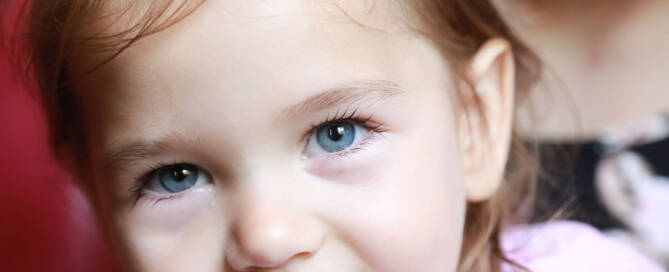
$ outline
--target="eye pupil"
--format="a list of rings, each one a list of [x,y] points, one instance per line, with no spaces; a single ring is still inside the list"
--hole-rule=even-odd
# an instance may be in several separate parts
[[[187,177],[187,176],[191,175],[191,172],[189,170],[182,168],[176,167],[173,171],[172,175],[175,181],[179,182],[183,182]]]
[[[158,170],[158,176],[161,184],[164,189],[170,192],[174,193],[178,192],[183,191],[195,185],[198,179],[199,174],[198,167],[194,165],[188,164],[178,164],[164,167]]]
[[[339,141],[343,137],[346,132],[346,130],[343,126],[339,125],[335,125],[337,126],[331,126],[328,132],[328,136],[331,140],[335,141]]]

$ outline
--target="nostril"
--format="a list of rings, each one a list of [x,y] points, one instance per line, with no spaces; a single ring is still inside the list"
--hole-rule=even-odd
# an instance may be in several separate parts
[[[305,252],[307,251],[299,253],[295,255],[294,255],[292,259],[305,259],[311,256],[313,254],[310,252]]]
[[[305,251],[285,258],[275,259],[265,258],[261,256],[250,256],[238,251],[236,252],[229,252],[226,257],[226,271],[235,271],[244,272],[263,271],[266,269],[278,268],[294,261],[305,260],[311,257],[312,253]]]
[[[243,272],[263,271],[263,269],[279,268],[284,266],[295,261],[305,260],[311,257],[312,253],[306,251],[293,255],[292,257],[284,258],[281,260],[267,260],[269,259],[261,260],[254,260],[255,265],[250,266]]]
[[[314,253],[312,252],[311,252],[306,251],[302,252],[295,254],[286,261],[285,264],[303,261],[308,259],[311,258]]]

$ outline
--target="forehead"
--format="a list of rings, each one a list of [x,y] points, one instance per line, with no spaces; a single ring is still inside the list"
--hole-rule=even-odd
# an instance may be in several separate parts
[[[396,1],[321,0],[243,1],[207,0],[193,13],[177,24],[140,40],[110,62],[77,83],[77,89],[84,99],[93,122],[100,125],[100,134],[112,138],[132,137],[128,134],[140,130],[162,134],[166,128],[156,121],[183,117],[184,112],[199,114],[192,109],[197,106],[203,120],[216,116],[234,116],[248,111],[249,104],[272,115],[283,107],[321,90],[334,87],[353,81],[392,80],[403,86],[416,79],[416,67],[426,67],[425,58],[439,57],[425,40],[417,38],[407,27],[408,20],[404,10]],[[74,69],[82,72],[100,59],[94,54],[80,57],[74,64]],[[258,115],[244,115],[245,119],[251,122],[265,117]]]
[[[287,47],[306,41],[295,37],[308,33],[315,39],[324,38],[321,34],[335,37],[319,43],[342,41],[341,36],[346,34],[353,39],[360,38],[363,31],[376,34],[409,33],[409,24],[414,24],[407,5],[394,0],[285,0],[269,1],[251,0],[247,1],[215,0],[134,1],[121,1],[98,2],[81,15],[85,17],[75,35],[83,45],[75,48],[72,71],[84,74],[111,56],[129,40],[133,40],[135,35],[141,33],[159,33],[144,37],[130,47],[131,51],[142,52],[142,45],[166,40],[176,46],[174,38],[180,35],[194,42],[199,38],[212,38],[210,42],[225,41],[229,46],[220,49],[234,49],[240,43],[230,43],[241,38],[244,42],[242,47],[246,48],[256,42],[260,42],[260,46],[266,46],[273,38],[294,42]],[[124,55],[134,59],[137,54],[122,54],[114,58],[122,59]],[[248,49],[258,49],[257,45]],[[183,51],[184,56],[189,51]]]

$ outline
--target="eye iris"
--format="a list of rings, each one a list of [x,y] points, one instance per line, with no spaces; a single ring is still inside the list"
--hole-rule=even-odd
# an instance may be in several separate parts
[[[158,170],[158,173],[161,185],[168,191],[174,193],[180,192],[185,190],[193,186],[197,181],[199,173],[197,167],[193,165],[185,164],[176,165],[164,167]]]
[[[330,152],[337,152],[345,149],[351,146],[355,139],[355,129],[353,124],[349,122],[341,122],[323,126],[317,130],[316,135],[316,139],[318,143],[325,151]]]

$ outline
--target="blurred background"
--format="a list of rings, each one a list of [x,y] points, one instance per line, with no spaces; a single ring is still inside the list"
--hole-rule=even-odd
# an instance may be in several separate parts
[[[83,196],[67,181],[67,177],[49,154],[46,139],[46,127],[42,113],[34,101],[10,73],[10,67],[3,51],[0,55],[0,184],[2,188],[0,192],[0,261],[3,271],[114,271],[109,253],[93,223],[91,211]]]
[[[8,58],[6,50],[0,50],[0,183],[1,187],[0,194],[0,271],[116,271],[109,249],[102,239],[95,225],[90,208],[83,196],[67,181],[68,177],[58,166],[48,151],[46,130],[46,126],[42,111],[16,77]],[[2,19],[3,33],[8,33],[11,19],[7,14],[3,14]]]
[[[537,211],[561,211],[564,217],[589,223],[611,238],[635,248],[669,269],[669,178],[669,30],[669,1],[663,0],[493,0],[512,30],[538,54],[544,65],[541,83],[533,89],[520,114],[520,130],[527,140],[538,144],[543,170],[539,178],[540,203],[548,203],[548,207],[537,206]]]

